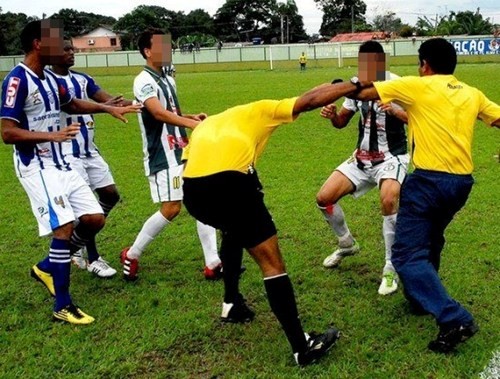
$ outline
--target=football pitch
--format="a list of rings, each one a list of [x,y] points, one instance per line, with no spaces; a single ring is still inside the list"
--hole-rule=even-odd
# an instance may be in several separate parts
[[[296,293],[299,311],[305,330],[321,332],[330,324],[339,328],[343,336],[329,354],[316,364],[300,370],[296,365],[286,339],[270,309],[258,267],[246,253],[243,261],[247,268],[241,279],[241,291],[257,314],[253,322],[243,325],[223,325],[219,321],[224,283],[205,281],[202,272],[204,263],[195,223],[185,209],[156,239],[141,256],[140,280],[131,284],[122,280],[118,252],[132,244],[144,221],[159,208],[152,203],[143,167],[142,145],[136,115],[128,115],[129,123],[125,125],[107,115],[96,115],[96,142],[113,172],[121,198],[97,239],[101,254],[120,273],[107,281],[72,267],[71,290],[75,303],[97,319],[92,325],[78,327],[51,322],[52,301],[44,287],[29,277],[30,267],[47,254],[49,239],[37,237],[37,226],[27,198],[13,171],[12,146],[0,145],[0,253],[1,259],[0,306],[0,378],[437,378],[478,378],[500,348],[500,317],[498,296],[500,288],[500,188],[499,131],[477,122],[473,147],[475,185],[465,207],[448,227],[440,274],[449,293],[473,313],[481,331],[451,355],[438,355],[427,350],[427,344],[438,332],[432,317],[410,315],[401,290],[386,298],[376,294],[385,257],[377,189],[358,199],[347,197],[341,201],[351,231],[362,247],[358,255],[345,259],[337,270],[323,269],[322,260],[335,249],[335,242],[315,203],[315,194],[334,168],[352,153],[357,139],[357,115],[346,129],[336,130],[315,111],[300,116],[294,123],[278,128],[256,166],[266,194],[265,200],[277,226],[281,249]],[[279,99],[298,95],[314,86],[338,78],[348,79],[356,73],[356,68],[312,68],[302,73],[295,69],[183,73],[179,67],[176,80],[183,113],[217,113],[232,106],[266,98]],[[499,104],[498,63],[488,64],[458,64],[456,77],[482,90],[492,100]],[[111,70],[94,78],[108,92],[131,98],[133,78],[142,68],[137,67],[119,75]],[[397,75],[417,75],[417,65],[391,67]]]

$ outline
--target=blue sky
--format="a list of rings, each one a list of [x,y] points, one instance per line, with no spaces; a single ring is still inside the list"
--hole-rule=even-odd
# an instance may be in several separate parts
[[[49,15],[55,13],[62,8],[72,8],[77,10],[102,14],[118,18],[140,4],[153,5],[159,5],[171,10],[188,12],[195,9],[202,8],[212,15],[224,4],[226,0],[187,0],[183,1],[173,0],[105,0],[87,0],[75,3],[58,0],[23,0],[21,1],[13,1],[0,5],[3,12],[11,11],[17,13],[21,12],[30,15],[36,15],[41,18],[43,14]],[[495,23],[500,24],[500,0],[444,0],[437,2],[433,0],[402,1],[398,0],[364,0],[367,5],[367,14],[368,20],[375,15],[393,11],[405,22],[414,25],[419,16],[426,16],[433,19],[436,15],[447,15],[451,10],[458,11],[470,10],[474,11],[479,7],[484,17],[488,17]],[[322,13],[316,6],[314,0],[295,0],[300,13],[303,17],[306,30],[309,34],[317,33],[321,24]]]

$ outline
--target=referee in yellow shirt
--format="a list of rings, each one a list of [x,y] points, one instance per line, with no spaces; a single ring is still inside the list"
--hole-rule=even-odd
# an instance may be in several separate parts
[[[375,82],[371,88],[362,89],[356,97],[363,100],[381,99],[384,103],[396,102],[404,107],[408,115],[409,139],[414,170],[406,179],[402,186],[392,261],[405,288],[405,293],[414,314],[433,314],[440,329],[437,338],[428,344],[430,350],[446,353],[451,351],[460,343],[474,335],[479,330],[471,314],[448,294],[438,275],[441,252],[445,243],[444,232],[456,213],[464,206],[473,185],[471,148],[474,126],[477,118],[492,126],[500,126],[500,106],[489,100],[481,91],[458,80],[453,75],[457,61],[455,49],[445,39],[436,38],[424,41],[419,50],[419,77],[405,77],[391,81]]]
[[[299,317],[292,285],[287,273],[279,248],[275,224],[263,201],[262,187],[255,171],[255,163],[265,147],[272,132],[282,124],[292,122],[300,113],[330,104],[335,100],[356,90],[354,83],[342,83],[335,85],[327,84],[316,88],[299,97],[281,100],[263,100],[231,108],[221,113],[208,117],[196,127],[191,136],[190,144],[183,154],[187,161],[184,173],[184,204],[189,213],[199,220],[220,230],[222,234],[220,253],[224,271],[224,297],[221,320],[225,322],[241,323],[251,321],[255,313],[248,307],[239,291],[239,277],[243,247],[247,250],[260,267],[264,277],[264,284],[271,308],[281,325],[291,346],[296,362],[302,366],[313,362],[325,354],[339,337],[339,333],[334,327],[319,335],[305,335]]]

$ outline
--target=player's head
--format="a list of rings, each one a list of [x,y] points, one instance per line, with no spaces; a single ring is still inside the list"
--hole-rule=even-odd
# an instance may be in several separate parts
[[[140,34],[138,41],[138,48],[143,58],[152,64],[157,67],[168,66],[172,63],[172,51],[171,34],[165,34],[161,29],[153,28],[149,28]]]
[[[43,20],[38,20],[28,23],[21,32],[21,45],[23,50],[27,55],[35,51],[39,52],[43,64],[54,64],[59,62],[62,56],[63,40],[62,35],[63,37],[62,20],[45,19]]]
[[[53,65],[61,67],[68,69],[73,66],[75,62],[74,47],[71,40],[69,39],[65,39],[63,45],[63,53],[61,62],[57,64]]]
[[[21,38],[21,46],[23,51],[27,54],[34,50],[35,46],[34,45],[35,40],[41,41],[41,20],[37,20],[29,23],[24,27],[21,33],[20,40]]]
[[[420,75],[439,74],[448,75],[453,74],[457,63],[457,57],[455,49],[452,44],[442,38],[433,38],[423,42],[418,51],[419,55],[419,71]]]
[[[361,81],[378,81],[386,79],[386,55],[381,44],[376,41],[371,40],[365,42],[359,47],[358,62],[358,76]]]

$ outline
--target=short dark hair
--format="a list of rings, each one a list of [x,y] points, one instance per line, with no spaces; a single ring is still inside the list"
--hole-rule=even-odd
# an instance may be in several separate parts
[[[457,63],[457,55],[454,46],[443,38],[432,38],[423,42],[418,51],[419,55],[420,66],[422,66],[424,59],[434,73],[448,75],[453,74]]]
[[[359,53],[382,53],[383,55],[384,51],[382,45],[378,42],[377,41],[369,40],[360,45],[359,49]]]
[[[41,40],[41,20],[36,20],[28,23],[23,29],[20,37],[22,50],[27,54],[33,50],[33,41],[36,39]]]
[[[137,41],[139,51],[145,60],[147,58],[144,52],[145,48],[151,49],[152,45],[152,42],[151,42],[153,35],[162,35],[166,33],[162,30],[158,28],[148,28],[140,34],[138,38],[138,43]]]

